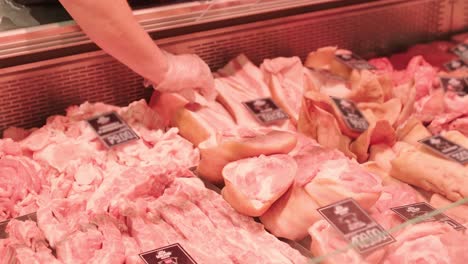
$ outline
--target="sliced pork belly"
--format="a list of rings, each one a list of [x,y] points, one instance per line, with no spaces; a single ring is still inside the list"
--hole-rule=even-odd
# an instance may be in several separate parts
[[[290,117],[292,122],[296,124],[299,117],[299,111],[301,106],[303,91],[304,93],[304,70],[300,58],[296,57],[284,58],[286,57],[280,57],[273,59],[266,59],[260,67],[263,73],[265,80],[269,87],[273,99]]]
[[[201,177],[213,183],[218,184],[223,182],[222,171],[225,165],[229,163],[240,159],[262,155],[282,154],[286,154],[294,148],[298,140],[293,133],[275,130],[263,132],[257,130],[239,129],[234,131],[230,131],[233,135],[226,132],[216,137],[203,142],[199,146],[201,158],[197,171]]]
[[[295,161],[291,156],[284,154],[267,156],[262,155],[258,157],[244,159],[229,163],[223,168],[223,175],[225,186],[222,191],[223,197],[239,212],[243,214],[256,217],[261,215],[280,197],[286,192],[293,182],[297,171],[297,165]]]
[[[251,62],[245,55],[242,54],[232,60],[224,67],[217,71],[218,77],[216,78],[218,83],[215,87],[218,93],[218,100],[228,111],[233,116],[236,123],[240,126],[252,128],[264,126],[256,120],[242,103],[248,101],[272,96],[268,87],[264,82],[264,77],[262,71]],[[278,128],[288,130],[293,128],[288,120],[278,122],[267,127]]]

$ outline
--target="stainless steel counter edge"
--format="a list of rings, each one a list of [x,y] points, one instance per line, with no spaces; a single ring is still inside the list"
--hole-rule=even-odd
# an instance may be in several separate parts
[[[200,1],[138,10],[134,12],[135,16],[148,33],[153,33],[165,30],[178,29],[185,27],[192,26],[265,13],[328,3],[350,2],[351,1],[333,0],[298,0],[294,1],[286,0],[244,0],[242,1],[226,0],[220,1]],[[56,23],[30,28],[13,30],[0,33],[0,60],[8,58],[85,44],[92,43],[89,39],[72,20],[66,22]],[[395,0],[393,1],[382,1],[385,2],[397,2],[402,0]]]

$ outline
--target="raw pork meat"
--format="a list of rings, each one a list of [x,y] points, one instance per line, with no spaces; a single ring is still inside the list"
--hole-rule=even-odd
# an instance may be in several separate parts
[[[313,52],[310,52],[307,57],[304,64],[306,67],[311,68],[318,70],[328,70],[334,74],[347,79],[350,77],[352,70],[345,65],[340,62],[336,59],[335,54],[340,53],[350,53],[346,50],[337,49],[337,47],[324,47],[320,48]]]
[[[19,216],[23,214],[33,213],[37,208],[34,197],[41,193],[43,186],[43,171],[39,165],[39,164],[27,157],[20,155],[7,155],[2,157],[0,156],[0,221]],[[13,148],[16,143],[11,142]],[[14,147],[19,150],[19,146]],[[3,148],[3,152],[8,149]]]
[[[251,128],[261,127],[262,125],[251,114],[242,103],[248,101],[272,96],[267,85],[263,82],[264,78],[262,71],[251,62],[245,55],[242,54],[229,62],[226,66],[218,70],[219,77],[215,79],[219,82],[216,86],[219,101],[228,111],[234,117],[235,121],[239,126]],[[268,127],[275,128],[280,128],[286,130],[294,129],[288,120],[285,121],[281,121],[277,124],[273,124]]]
[[[265,80],[269,87],[273,99],[290,117],[292,122],[296,125],[298,118],[301,105],[302,97],[304,90],[304,69],[300,58],[296,57],[287,58],[283,57],[272,59],[266,59],[260,67],[263,73]]]
[[[390,208],[396,207],[404,205],[411,204],[419,202],[425,202],[424,198],[419,195],[419,193],[410,186],[404,183],[397,183],[393,183],[382,188],[382,193],[377,202],[373,205],[369,211],[371,217],[377,221],[384,229],[388,230],[395,227],[403,222],[401,218],[393,212]]]
[[[465,263],[468,257],[468,253],[465,246],[468,242],[468,237],[462,233],[453,229],[449,225],[437,222],[427,222],[409,226],[395,236],[396,242],[388,246],[387,253],[382,264],[392,264],[429,263],[452,264],[460,264]]]
[[[43,233],[33,221],[28,220],[23,222],[13,219],[7,225],[6,231],[10,236],[6,239],[0,240],[0,263],[12,263],[25,264],[29,263],[46,264],[61,264],[61,262],[52,255],[52,250],[48,246]]]
[[[301,256],[298,252],[266,233],[262,226],[256,223],[251,219],[237,213],[217,194],[205,188],[200,180],[193,178],[176,178],[173,184],[167,188],[162,196],[155,200],[147,202],[146,216],[126,216],[129,222],[130,232],[136,239],[143,251],[178,242],[200,263],[241,263],[247,260],[254,263],[306,263],[306,258]],[[240,244],[249,246],[239,246]]]
[[[163,117],[164,124],[177,127],[181,136],[188,140],[196,146],[211,137],[214,137],[218,131],[228,130],[236,126],[235,122],[228,112],[218,102],[207,102],[204,98],[197,94],[195,102],[191,103],[180,95],[176,94],[160,94],[155,92],[152,97],[150,106]],[[215,86],[222,85],[219,80],[215,80]]]
[[[309,91],[305,95],[298,123],[298,130],[302,133],[314,139],[323,146],[329,148],[336,148],[349,157],[355,158],[355,154],[350,151],[349,146],[351,138],[341,132],[341,125],[335,117],[334,114],[322,108],[327,108],[332,107],[331,102],[327,101],[330,99],[316,92]],[[315,104],[314,101],[322,101],[325,103],[319,103]],[[317,100],[313,98],[321,98]]]
[[[262,131],[246,129],[239,129],[235,131],[227,131],[216,138],[211,139],[204,142],[199,145],[201,157],[200,163],[197,169],[200,176],[213,183],[218,184],[223,182],[222,171],[225,165],[229,163],[240,159],[262,155],[282,154],[286,154],[294,148],[297,142],[295,135],[291,132],[271,130],[273,131]]]
[[[430,152],[419,150],[413,147],[408,147],[402,150],[392,162],[391,176],[413,185],[417,186],[428,191],[433,191],[441,194],[453,201],[468,197],[468,168],[454,161],[448,160]]]
[[[320,215],[315,210],[320,207],[330,204],[349,197],[353,198],[365,208],[370,208],[379,198],[382,186],[379,178],[367,172],[358,164],[346,158],[339,152],[335,150],[328,150],[321,147],[315,147],[311,146],[296,154],[295,159],[298,165],[298,171],[295,182],[289,191],[274,203],[266,213],[259,218],[267,229],[275,235],[293,240],[300,240],[306,237],[308,228],[315,222],[320,219]]]
[[[20,248],[11,248],[4,239],[0,252],[13,253],[21,263],[105,263],[142,263],[136,254],[178,242],[200,263],[240,263],[246,261],[254,263],[305,264],[308,260],[299,253],[266,232],[262,226],[251,219],[238,213],[225,202],[220,195],[208,190],[188,169],[198,163],[198,153],[190,143],[177,135],[177,128],[165,132],[147,129],[156,124],[143,117],[134,117],[123,110],[102,104],[86,104],[80,107],[69,108],[69,116],[49,118],[47,125],[17,144],[9,140],[1,140],[0,162],[15,164],[15,171],[4,165],[5,173],[16,171],[20,172],[17,178],[23,184],[28,183],[28,188],[16,188],[20,193],[8,191],[21,199],[26,195],[22,202],[32,197],[37,209],[37,225],[46,246],[34,248],[32,243]],[[295,147],[296,139],[292,133],[279,131],[255,132],[239,129],[223,136],[227,140],[221,142],[233,153],[256,156],[265,151],[269,154],[286,153]],[[82,119],[110,110],[119,112],[140,136],[140,140],[106,150]],[[68,161],[58,154],[72,145],[80,148],[81,153],[70,153]],[[144,117],[148,111],[134,105],[133,112]],[[22,227],[20,235],[36,236],[30,228]],[[55,250],[57,258],[51,255],[47,246]],[[296,164],[289,155],[282,156]],[[38,158],[37,164],[28,157]],[[291,174],[291,181],[295,174],[295,169]],[[231,236],[226,240],[227,231]],[[239,140],[241,134],[244,138]]]
[[[348,248],[347,247],[349,243],[345,241],[341,234],[336,231],[326,220],[320,220],[310,227],[308,231],[312,239],[310,247],[311,252],[316,256],[325,256],[337,250]],[[339,264],[343,263],[356,264],[372,264],[379,263],[385,253],[385,249],[378,249],[365,257],[358,253],[352,249],[348,249],[341,252],[323,258],[323,260],[319,263],[332,264]]]
[[[468,206],[467,204],[463,204],[458,206],[454,208],[449,209],[443,212],[446,214],[446,215],[453,218],[461,224],[462,224],[466,227],[468,227]],[[430,203],[433,207],[438,208],[444,207],[451,204],[452,202],[444,197],[438,194],[433,194],[430,199]]]
[[[284,154],[254,157],[233,162],[226,165],[223,170],[223,175],[225,186],[222,191],[223,198],[240,213],[251,216],[261,216],[271,205],[274,202],[285,193],[293,182],[297,171],[297,166],[295,161],[291,156]]]

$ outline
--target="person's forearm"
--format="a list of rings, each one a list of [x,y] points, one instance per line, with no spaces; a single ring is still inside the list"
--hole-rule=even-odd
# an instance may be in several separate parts
[[[105,51],[129,67],[134,71],[154,83],[159,83],[163,78],[168,66],[166,59],[160,49],[156,46],[151,38],[139,24],[133,16],[131,9],[125,0],[59,0],[62,4],[86,34],[99,46]]]

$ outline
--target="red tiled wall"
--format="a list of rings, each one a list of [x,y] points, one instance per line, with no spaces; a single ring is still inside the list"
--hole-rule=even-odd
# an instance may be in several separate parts
[[[35,127],[43,125],[47,117],[56,114],[63,114],[66,108],[71,105],[80,104],[86,101],[94,102],[98,101],[121,106],[126,105],[135,100],[149,97],[152,89],[144,89],[141,78],[122,64],[106,56],[99,56],[94,58],[87,58],[75,61],[64,61],[56,65],[32,67],[28,69],[4,73],[0,69],[0,133],[9,126],[28,127]]]
[[[254,62],[258,64],[265,58],[296,55],[304,58],[311,51],[321,46],[334,45],[350,49],[364,56],[389,53],[395,48],[430,40],[442,33],[440,23],[441,6],[444,1],[428,0],[426,1],[409,1],[385,6],[344,13],[338,9],[335,14],[322,15],[313,13],[287,18],[287,23],[281,18],[263,22],[236,26],[158,40],[161,47],[176,53],[197,53],[215,70],[240,53],[244,53]],[[137,99],[148,98],[152,91],[142,87],[142,80],[126,67],[101,52],[88,53],[4,69],[0,69],[0,132],[7,127],[13,125],[22,127],[41,126],[48,116],[60,113],[69,105],[82,103],[86,100],[94,102],[98,101],[119,105],[125,105]]]

